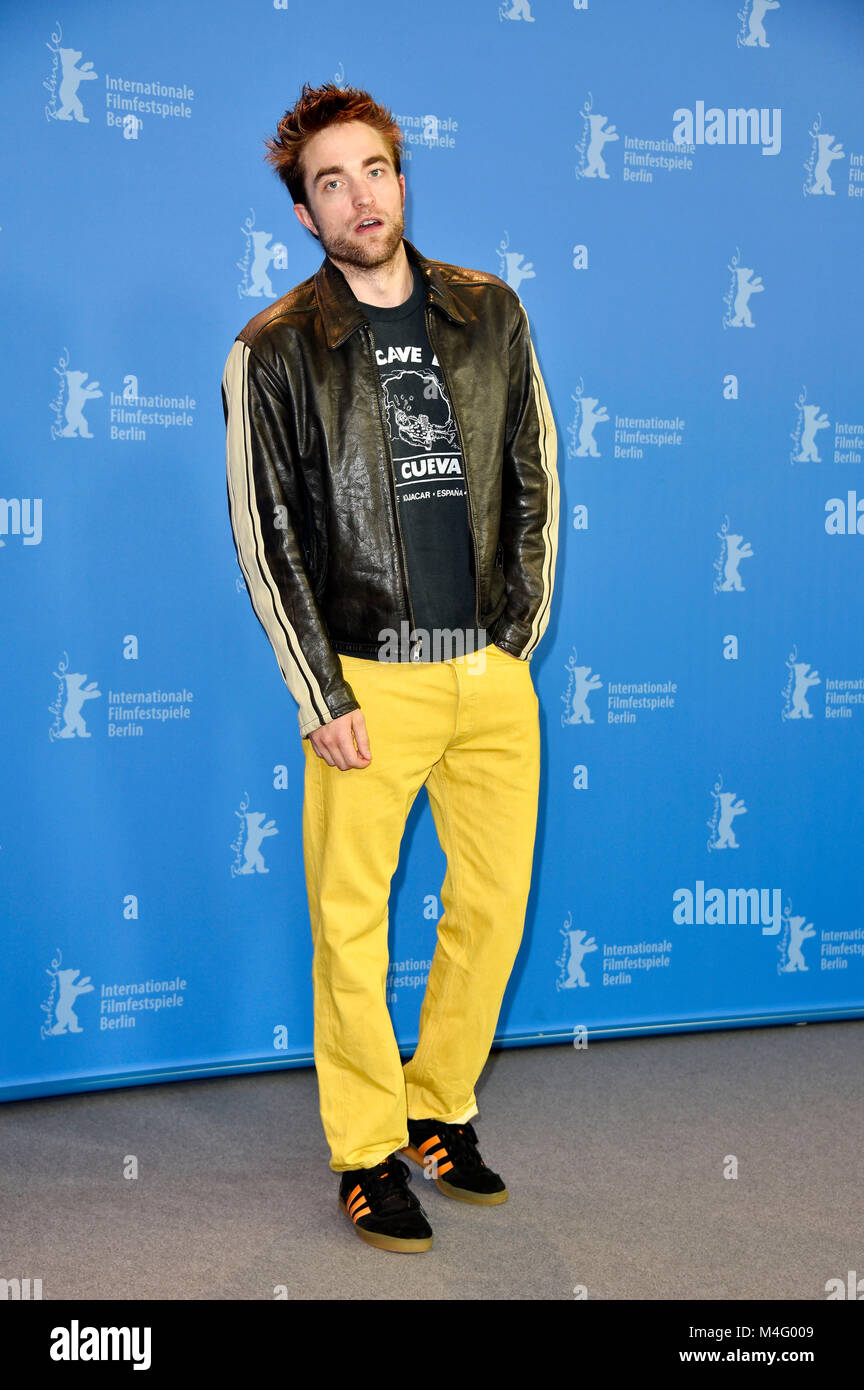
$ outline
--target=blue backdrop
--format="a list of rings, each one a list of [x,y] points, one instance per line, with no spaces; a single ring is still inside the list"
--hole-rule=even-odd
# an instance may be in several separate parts
[[[263,141],[306,80],[363,86],[391,108],[405,132],[406,233],[424,254],[502,274],[525,302],[558,427],[563,509],[553,620],[531,666],[543,710],[544,770],[534,883],[524,943],[501,1013],[499,1039],[508,1043],[864,1015],[861,824],[864,711],[864,398],[861,390],[864,8],[857,0],[504,0],[419,5],[340,0],[160,1],[141,8],[36,1],[5,14],[2,232],[6,309],[0,567],[5,594],[2,691],[3,1097],[305,1063],[311,1059],[311,948],[301,854],[302,759],[295,708],[245,591],[228,524],[220,376],[234,336],[251,316],[315,270],[322,257],[263,158]],[[412,812],[393,892],[390,1003],[400,1045],[410,1055],[438,917],[444,863],[424,796]]]

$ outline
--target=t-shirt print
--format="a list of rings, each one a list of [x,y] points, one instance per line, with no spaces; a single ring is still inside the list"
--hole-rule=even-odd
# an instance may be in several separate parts
[[[464,477],[456,425],[444,388],[437,360],[434,356],[429,368],[405,368],[389,373],[383,373],[381,378],[395,467],[397,488],[414,487],[413,499],[422,500],[432,497],[433,488],[437,497],[448,496],[465,497]]]

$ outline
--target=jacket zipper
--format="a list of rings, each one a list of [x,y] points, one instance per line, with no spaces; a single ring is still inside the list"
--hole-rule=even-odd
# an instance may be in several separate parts
[[[442,358],[434,341],[432,333],[432,317],[431,308],[427,305],[425,312],[427,332],[434,354],[437,358],[453,414],[463,465],[469,525],[475,561],[475,624],[478,634],[480,629],[479,614],[479,594],[480,572],[479,553],[476,538],[473,507],[468,478],[468,462],[462,439],[453,395]]]
[[[373,370],[378,408],[385,448],[389,463],[388,473],[390,493],[392,500],[395,523],[399,543],[404,589],[408,607],[411,633],[415,631],[415,620],[408,579],[408,569],[403,537],[399,515],[399,506],[395,489],[393,455],[390,446],[389,433],[382,407],[382,400],[380,388],[380,377],[374,353],[374,341],[370,326],[366,323],[364,330],[368,341]],[[410,648],[410,659],[414,661],[419,659],[419,641]]]

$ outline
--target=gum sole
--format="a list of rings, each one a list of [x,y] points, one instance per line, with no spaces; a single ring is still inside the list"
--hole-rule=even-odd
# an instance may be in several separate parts
[[[443,1178],[436,1178],[435,1183],[443,1195],[475,1205],[498,1205],[507,1201],[509,1195],[506,1187],[502,1192],[487,1194],[481,1194],[471,1193],[448,1184]],[[425,1168],[423,1157],[416,1149],[409,1145],[399,1151],[408,1156],[421,1167]]]
[[[506,1188],[500,1192],[488,1194],[480,1194],[470,1193],[462,1189],[458,1189],[448,1184],[444,1180],[439,1178],[436,1183],[440,1191],[449,1197],[476,1205],[497,1205],[506,1202],[509,1195]]]
[[[418,1253],[428,1250],[433,1242],[433,1237],[401,1240],[389,1236],[364,1229],[355,1222],[348,1211],[344,1202],[341,1197],[337,1200],[341,1209],[359,1237],[366,1243],[380,1249],[395,1253]]]

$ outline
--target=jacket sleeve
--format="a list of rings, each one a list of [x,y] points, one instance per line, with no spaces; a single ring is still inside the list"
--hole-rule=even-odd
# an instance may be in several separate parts
[[[247,343],[238,337],[228,355],[221,385],[225,419],[228,506],[237,555],[254,610],[271,644],[285,682],[297,705],[301,737],[360,706],[345,678],[339,657],[332,647],[308,574],[300,536],[305,503],[302,475],[299,469],[289,394]]]
[[[492,629],[494,642],[525,661],[533,654],[548,624],[556,563],[559,513],[559,486],[556,467],[557,435],[551,408],[531,340],[527,315],[520,300],[509,346],[510,373],[506,436],[503,462],[500,537],[503,571],[507,587],[507,605]]]

